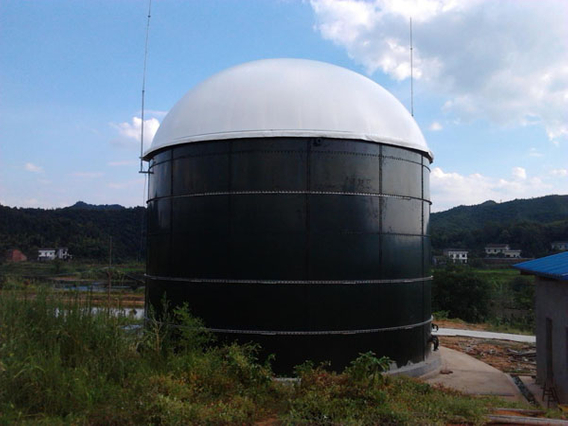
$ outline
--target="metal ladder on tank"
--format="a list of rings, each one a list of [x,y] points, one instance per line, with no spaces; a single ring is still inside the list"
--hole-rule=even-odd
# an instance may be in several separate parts
[[[557,406],[559,404],[559,400],[558,396],[554,382],[553,377],[547,377],[543,385],[542,400],[547,402],[547,408],[551,408],[550,407],[551,402],[555,402]]]

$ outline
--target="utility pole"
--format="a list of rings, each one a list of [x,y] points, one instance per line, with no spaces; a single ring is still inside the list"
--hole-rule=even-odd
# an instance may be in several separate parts
[[[110,236],[109,239],[109,260],[107,272],[108,281],[107,290],[107,300],[108,306],[110,309],[110,301],[111,281],[111,276],[112,256],[112,236]]]

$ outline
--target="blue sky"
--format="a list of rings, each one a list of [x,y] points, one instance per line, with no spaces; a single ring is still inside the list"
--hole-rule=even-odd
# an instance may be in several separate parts
[[[361,72],[389,90],[409,108],[408,18],[412,15],[414,32],[415,116],[435,156],[431,179],[434,212],[458,205],[568,193],[568,3],[564,1],[426,0],[345,0],[281,1],[259,0],[189,1],[153,0],[146,86],[146,135],[153,135],[164,115],[185,92],[203,79],[230,66],[261,58],[292,57],[325,61]],[[53,208],[67,206],[79,200],[99,204],[141,205],[144,201],[144,177],[138,173],[141,83],[148,1],[144,0],[98,1],[5,1],[0,2],[0,204],[11,206]]]

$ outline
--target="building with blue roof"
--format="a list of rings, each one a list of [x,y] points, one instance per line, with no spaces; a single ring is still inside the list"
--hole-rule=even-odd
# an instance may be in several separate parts
[[[536,330],[537,362],[537,383],[543,386],[543,390],[547,395],[561,403],[568,403],[568,251],[557,254],[520,263],[512,266],[525,274],[534,275],[536,288],[535,295]]]
[[[568,281],[568,252],[561,253],[541,258],[528,261],[513,265],[513,267],[523,272],[521,273],[545,277],[561,281]]]

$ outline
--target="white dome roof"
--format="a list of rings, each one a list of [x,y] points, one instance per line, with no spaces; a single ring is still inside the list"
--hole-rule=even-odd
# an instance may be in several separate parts
[[[241,64],[218,73],[200,83],[184,95],[165,117],[155,136],[150,148],[145,154],[146,159],[155,151],[168,146],[203,141],[242,138],[287,137],[324,137],[373,141],[418,150],[433,158],[418,126],[411,115],[396,98],[378,84],[359,74],[344,68],[322,62],[299,59],[268,59]]]

